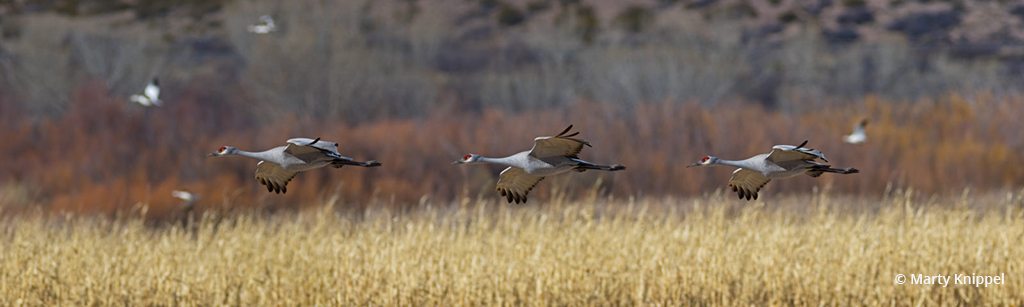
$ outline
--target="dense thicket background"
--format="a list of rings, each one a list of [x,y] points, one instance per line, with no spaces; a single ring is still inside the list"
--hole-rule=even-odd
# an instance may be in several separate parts
[[[171,189],[188,189],[204,196],[199,208],[240,205],[266,208],[293,207],[336,195],[355,207],[369,199],[412,205],[425,198],[448,199],[457,195],[492,197],[498,167],[454,167],[447,163],[468,152],[497,156],[528,149],[534,136],[554,134],[572,122],[594,146],[581,155],[596,162],[623,162],[629,170],[613,174],[586,173],[547,181],[531,196],[536,201],[596,192],[622,198],[636,196],[695,195],[723,188],[729,169],[685,169],[705,153],[736,159],[767,151],[773,144],[795,144],[807,139],[840,166],[858,167],[862,174],[775,182],[763,193],[824,191],[875,196],[900,187],[931,193],[959,193],[965,188],[988,190],[1019,189],[1024,181],[1024,126],[1018,118],[1024,113],[1024,1],[792,0],[513,1],[509,0],[263,1],[69,0],[0,2],[0,153],[0,210],[113,212],[147,203],[155,216],[172,209]],[[278,145],[293,135],[338,140],[345,155],[383,161],[384,168],[314,171],[296,177],[285,196],[268,194],[251,178],[255,160],[204,158],[205,154],[225,144],[256,151]],[[147,110],[126,100],[153,77],[160,77],[166,106]],[[860,118],[871,119],[867,145],[844,145],[839,138]],[[275,17],[280,31],[256,36],[244,28],[266,13]]]

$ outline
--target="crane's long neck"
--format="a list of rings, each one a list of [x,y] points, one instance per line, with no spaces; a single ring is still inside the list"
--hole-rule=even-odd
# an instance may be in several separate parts
[[[275,160],[274,156],[269,151],[257,152],[252,152],[241,150],[236,150],[233,154],[240,156],[247,157],[259,160]]]
[[[519,166],[517,162],[516,156],[511,156],[498,158],[486,157],[480,156],[477,161],[482,162],[502,165],[509,166]]]
[[[718,159],[715,164],[722,165],[731,166],[740,168],[749,169],[753,170],[756,166],[751,159],[741,160],[732,160]]]

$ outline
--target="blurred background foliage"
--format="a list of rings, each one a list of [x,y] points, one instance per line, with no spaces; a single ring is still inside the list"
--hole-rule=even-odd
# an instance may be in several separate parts
[[[728,170],[686,170],[682,167],[708,153],[733,159],[767,151],[773,144],[795,144],[807,139],[839,165],[859,167],[862,175],[773,183],[766,193],[809,191],[810,185],[850,194],[879,194],[897,186],[941,193],[965,188],[1016,189],[1024,182],[1022,126],[1024,51],[1024,3],[1019,1],[799,0],[661,0],[641,1],[583,0],[187,1],[75,0],[33,1],[3,0],[0,4],[0,123],[4,131],[0,150],[9,157],[0,167],[0,206],[12,212],[26,208],[110,212],[145,202],[158,210],[173,203],[168,192],[183,187],[203,193],[205,206],[233,202],[274,209],[340,193],[351,200],[386,199],[399,204],[414,204],[423,197],[491,196],[496,168],[456,168],[445,164],[467,152],[498,156],[529,148],[533,136],[553,134],[573,122],[596,147],[582,155],[598,162],[621,162],[631,169],[614,175],[567,176],[538,189],[534,200],[596,188],[617,197],[697,194],[723,187]],[[255,150],[272,147],[295,135],[340,140],[344,154],[383,161],[385,168],[318,171],[298,176],[284,197],[265,194],[251,177],[254,161],[204,159],[203,155],[224,144]],[[160,77],[166,107],[146,110],[126,100],[153,77]],[[871,119],[868,145],[853,146],[840,143],[838,138],[863,116]],[[275,18],[279,31],[259,36],[244,30],[264,13]]]

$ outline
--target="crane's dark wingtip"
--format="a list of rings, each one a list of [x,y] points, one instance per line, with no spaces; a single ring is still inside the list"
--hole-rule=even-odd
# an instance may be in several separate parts
[[[573,127],[573,125],[571,124],[561,132],[560,133],[555,136],[557,137],[561,137],[566,135]]]

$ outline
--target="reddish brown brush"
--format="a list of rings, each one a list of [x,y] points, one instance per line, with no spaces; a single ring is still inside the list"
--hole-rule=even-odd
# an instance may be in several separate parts
[[[841,177],[827,176],[779,182],[766,190],[764,200],[779,192],[806,192],[817,186],[842,194],[880,194],[891,185],[914,188],[925,193],[959,192],[962,188],[999,189],[1019,187],[1024,180],[1024,144],[1019,114],[1024,113],[1024,97],[976,96],[969,100],[954,94],[943,99],[905,102],[868,98],[844,108],[823,109],[805,113],[788,113],[736,103],[707,108],[694,103],[650,103],[626,109],[615,104],[580,101],[570,109],[511,112],[491,108],[479,112],[426,114],[419,118],[381,120],[352,124],[308,114],[258,120],[227,102],[212,101],[200,91],[185,92],[163,108],[144,109],[107,94],[99,85],[82,86],[64,116],[42,119],[16,118],[7,114],[0,150],[7,156],[0,177],[6,185],[24,186],[31,192],[21,207],[38,207],[46,210],[113,213],[147,203],[151,215],[171,211],[178,201],[168,195],[172,189],[186,189],[203,196],[201,208],[215,208],[229,202],[260,208],[314,203],[333,195],[342,195],[349,204],[374,199],[401,204],[414,204],[424,196],[445,200],[464,193],[497,198],[493,188],[498,168],[452,168],[448,163],[468,152],[501,156],[530,148],[533,137],[554,134],[571,122],[582,133],[578,136],[594,144],[580,155],[585,159],[627,165],[629,170],[612,174],[569,175],[546,182],[530,195],[541,202],[557,190],[571,197],[599,184],[604,192],[619,196],[693,195],[724,188],[729,170],[698,171],[684,167],[708,153],[725,158],[743,158],[770,150],[771,146],[810,140],[808,146],[824,151],[834,163],[861,169],[861,174]],[[289,137],[320,137],[340,143],[342,153],[356,158],[382,160],[384,167],[372,169],[343,168],[305,172],[290,184],[287,195],[270,195],[252,178],[255,162],[244,159],[208,159],[203,156],[224,144],[255,151],[281,145]],[[843,144],[840,137],[862,118],[871,118],[866,145]]]

